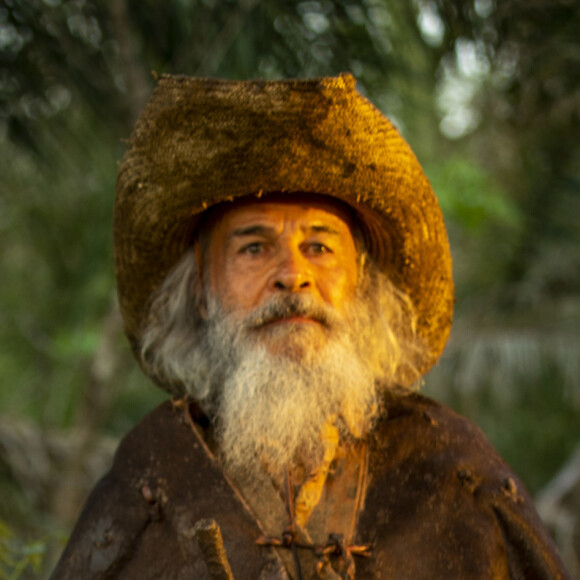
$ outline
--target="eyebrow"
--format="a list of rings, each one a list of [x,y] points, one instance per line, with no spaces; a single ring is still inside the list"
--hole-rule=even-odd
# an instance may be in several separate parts
[[[275,232],[274,228],[258,224],[245,227],[237,228],[231,233],[230,237],[239,237],[255,235],[262,235],[271,234]]]
[[[230,237],[240,237],[256,235],[271,235],[275,233],[275,228],[258,224],[249,226],[237,228],[232,232]],[[340,235],[340,232],[331,226],[318,224],[301,227],[301,229],[304,233],[326,233],[332,235]]]
[[[312,225],[301,229],[304,231],[310,231],[314,233],[325,233],[333,235],[340,235],[339,231],[332,227],[327,225]]]

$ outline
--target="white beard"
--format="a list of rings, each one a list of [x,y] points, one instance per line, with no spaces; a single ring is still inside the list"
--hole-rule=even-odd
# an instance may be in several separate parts
[[[287,464],[298,457],[305,463],[316,463],[323,452],[320,434],[325,422],[332,420],[344,436],[361,437],[369,430],[377,412],[378,391],[373,370],[360,354],[365,345],[361,343],[356,311],[361,305],[353,306],[349,320],[341,320],[331,308],[321,307],[308,295],[279,295],[253,313],[242,318],[237,313],[224,313],[217,301],[209,299],[208,309],[210,322],[204,351],[211,357],[207,362],[209,387],[202,403],[210,411],[216,424],[221,455],[227,467],[235,473],[246,474],[265,464],[272,473],[280,473]],[[290,310],[313,314],[324,323],[288,323],[260,326],[269,317],[277,318]]]
[[[378,412],[378,404],[385,390],[404,392],[409,388],[397,386],[411,378],[420,379],[416,364],[427,354],[427,349],[412,333],[412,305],[408,297],[398,291],[371,262],[361,277],[355,301],[343,317],[308,294],[279,294],[252,313],[225,312],[208,291],[191,291],[200,287],[193,253],[189,253],[166,279],[154,299],[141,343],[141,360],[148,373],[161,386],[180,397],[186,392],[201,403],[213,420],[224,463],[239,472],[254,472],[259,462],[267,462],[271,470],[280,470],[299,455],[302,462],[315,461],[322,451],[319,434],[326,421],[334,420],[343,437],[363,437],[371,428]],[[263,324],[269,321],[294,315],[312,317],[320,323]],[[202,303],[207,305],[208,319],[200,317]]]

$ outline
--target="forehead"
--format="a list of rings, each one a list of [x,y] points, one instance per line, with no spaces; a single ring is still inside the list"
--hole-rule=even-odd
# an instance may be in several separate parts
[[[285,195],[279,194],[265,196],[261,198],[249,197],[230,203],[224,204],[212,209],[201,229],[211,238],[218,233],[225,233],[233,228],[242,227],[253,222],[284,221],[290,220],[298,222],[300,226],[306,227],[319,224],[332,227],[339,233],[349,235],[354,238],[354,219],[348,206],[342,202],[326,196],[302,194]]]

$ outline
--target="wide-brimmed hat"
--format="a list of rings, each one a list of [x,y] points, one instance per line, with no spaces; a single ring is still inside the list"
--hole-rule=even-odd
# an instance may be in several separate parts
[[[453,305],[453,287],[449,244],[440,208],[430,185],[410,147],[384,115],[355,90],[355,80],[349,73],[332,78],[278,81],[233,81],[162,75],[137,123],[119,171],[114,222],[116,269],[120,307],[129,341],[137,350],[151,296],[190,245],[201,214],[210,206],[243,197],[271,193],[313,193],[339,198],[357,213],[370,254],[395,285],[410,296],[417,319],[417,332],[430,349],[419,370],[426,372],[440,356],[450,331]]]

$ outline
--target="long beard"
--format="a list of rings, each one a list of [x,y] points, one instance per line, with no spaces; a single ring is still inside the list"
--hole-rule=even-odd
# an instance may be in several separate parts
[[[279,295],[246,317],[235,312],[225,313],[217,301],[210,299],[208,306],[210,323],[203,350],[209,358],[206,362],[208,387],[203,403],[213,416],[221,454],[226,466],[238,474],[247,474],[266,465],[272,473],[280,473],[286,464],[298,458],[306,464],[316,464],[324,450],[320,435],[325,422],[331,421],[338,427],[343,437],[361,437],[369,430],[377,413],[378,391],[373,370],[365,362],[361,328],[368,317],[361,300],[356,303],[346,317],[342,318],[330,307],[322,306],[309,295]],[[313,318],[315,323],[273,323],[277,320],[297,315]]]

